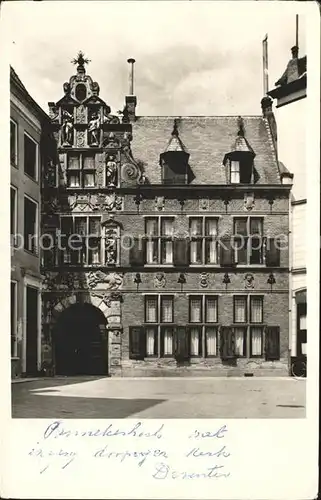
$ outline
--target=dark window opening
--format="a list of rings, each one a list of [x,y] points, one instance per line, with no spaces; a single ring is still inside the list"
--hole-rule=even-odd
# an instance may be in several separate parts
[[[38,207],[36,203],[26,197],[24,200],[24,246],[25,250],[33,253],[37,253],[37,236],[38,232],[37,223],[37,213]]]
[[[86,99],[87,94],[87,90],[85,85],[83,84],[78,84],[76,88],[75,94],[76,98],[78,101],[82,101]]]
[[[37,145],[35,141],[30,138],[25,134],[24,137],[24,172],[29,176],[35,180],[37,180]]]

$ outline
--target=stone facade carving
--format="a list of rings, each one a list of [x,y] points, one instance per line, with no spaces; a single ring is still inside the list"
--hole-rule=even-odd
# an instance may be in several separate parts
[[[200,287],[205,288],[207,288],[209,285],[209,274],[205,272],[204,272],[200,274]]]
[[[88,284],[89,288],[96,288],[99,284],[99,288],[110,290],[118,290],[122,286],[123,280],[123,275],[114,272],[107,274],[99,270],[90,272],[89,273],[87,279]]]
[[[105,233],[105,252],[106,256],[105,261],[107,265],[112,265],[117,263],[117,244],[118,232],[117,228],[106,228]]]
[[[86,124],[87,120],[87,112],[86,107],[82,104],[75,108],[75,113],[76,117],[75,118],[75,122],[78,124]]]
[[[199,210],[209,210],[209,199],[207,198],[203,198],[205,199],[200,199],[199,202]]]
[[[122,165],[121,173],[122,175],[122,180],[126,182],[138,181],[140,177],[141,174],[139,170],[138,166],[132,163],[126,163]]]
[[[245,279],[245,288],[248,289],[253,289],[254,287],[254,276],[252,274],[248,273],[245,276],[244,281]]]
[[[88,133],[88,144],[91,146],[99,146],[100,140],[100,118],[97,112],[93,112],[91,115],[89,122]]]
[[[62,113],[62,120],[63,122],[61,132],[61,142],[63,146],[71,146],[73,143],[73,116],[66,110],[65,109]]]
[[[111,149],[114,149],[119,148],[120,144],[119,141],[113,132],[110,132],[104,140],[103,143],[103,147]]]
[[[121,210],[122,208],[123,200],[121,196],[116,195],[116,193],[110,193],[106,194],[100,194],[96,195],[96,197],[95,204],[93,209],[95,210],[104,211]]]
[[[77,130],[76,133],[76,147],[83,148],[81,147],[85,147],[86,143],[86,132],[81,130]]]
[[[155,198],[155,210],[160,211],[162,211],[164,209],[165,203],[165,198],[163,196],[159,196]]]
[[[165,275],[164,273],[157,273],[154,278],[154,284],[155,288],[164,288],[166,284],[166,280]]]
[[[250,211],[254,208],[255,202],[254,197],[254,193],[245,193],[244,198],[244,209],[248,211]]]
[[[115,187],[117,183],[117,164],[115,160],[116,159],[115,155],[111,154],[108,154],[106,158],[106,185],[109,187]]]

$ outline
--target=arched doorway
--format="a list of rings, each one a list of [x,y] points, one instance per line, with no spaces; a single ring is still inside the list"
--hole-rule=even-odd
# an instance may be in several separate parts
[[[106,330],[106,319],[101,310],[90,304],[73,304],[61,313],[55,326],[53,334],[55,354],[55,371],[57,375],[65,375],[69,376],[82,375],[107,375],[108,371],[108,350]]]

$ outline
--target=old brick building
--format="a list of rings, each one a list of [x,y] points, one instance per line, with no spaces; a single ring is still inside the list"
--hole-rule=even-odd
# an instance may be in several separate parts
[[[44,252],[43,271],[46,275],[43,293],[43,359],[49,363],[53,360],[55,374],[105,374],[127,376],[186,374],[220,375],[225,374],[288,375],[289,319],[289,259],[286,241],[289,229],[289,198],[293,176],[277,160],[276,128],[270,97],[262,98],[262,114],[258,116],[139,117],[136,113],[136,98],[133,91],[133,60],[129,60],[131,75],[129,93],[121,116],[112,115],[109,105],[100,98],[98,85],[86,73],[84,56],[80,53],[75,61],[77,72],[64,86],[65,96],[56,103],[49,103],[53,131],[58,145],[60,161],[57,168],[47,169],[43,198],[42,230],[49,249]]]

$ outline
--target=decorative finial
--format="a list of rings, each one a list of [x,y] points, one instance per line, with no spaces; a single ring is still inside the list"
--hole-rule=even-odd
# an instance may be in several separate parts
[[[241,116],[239,116],[237,120],[238,130],[239,128],[237,136],[244,137],[245,133],[244,126],[244,122]]]
[[[179,133],[178,132],[177,123],[177,119],[174,119],[174,124],[172,134],[172,136],[178,137]]]
[[[77,57],[75,58],[71,61],[74,65],[78,64],[78,66],[84,67],[84,65],[89,63],[91,60],[87,58],[84,57],[84,53],[81,51],[79,51]]]

